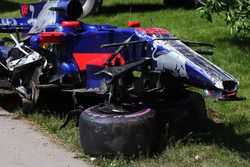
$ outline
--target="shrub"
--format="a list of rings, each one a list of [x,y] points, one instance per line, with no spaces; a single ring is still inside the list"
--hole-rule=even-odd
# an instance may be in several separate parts
[[[202,16],[212,22],[212,15],[213,13],[222,14],[224,17],[227,23],[230,27],[231,29],[231,33],[234,29],[238,32],[245,33],[250,33],[250,0],[206,0],[206,5],[200,8],[201,12],[202,12]]]

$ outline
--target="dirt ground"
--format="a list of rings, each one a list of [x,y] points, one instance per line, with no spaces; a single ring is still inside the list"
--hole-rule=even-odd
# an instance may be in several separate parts
[[[75,154],[68,151],[58,146],[50,141],[49,138],[44,135],[38,130],[34,128],[30,125],[24,120],[19,119],[14,115],[0,108],[0,167],[62,167],[86,167],[90,166],[85,162],[81,160],[74,158]]]

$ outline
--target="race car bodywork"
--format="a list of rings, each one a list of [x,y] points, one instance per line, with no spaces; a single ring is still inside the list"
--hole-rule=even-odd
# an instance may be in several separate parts
[[[5,39],[1,43],[0,50],[1,70],[6,76],[16,89],[22,96],[35,102],[39,99],[39,92],[43,89],[50,89],[74,91],[81,89],[83,93],[87,93],[92,92],[100,94],[111,94],[114,99],[120,103],[122,99],[126,101],[130,98],[120,98],[123,96],[135,97],[140,101],[146,95],[152,94],[152,92],[175,92],[174,95],[178,96],[177,90],[185,90],[184,85],[188,85],[212,91],[217,93],[217,99],[226,100],[239,100],[236,96],[239,85],[239,81],[200,55],[199,53],[209,53],[211,52],[200,50],[193,50],[188,46],[213,46],[208,44],[183,41],[172,36],[167,30],[159,28],[141,28],[138,23],[130,23],[129,28],[120,28],[110,25],[93,25],[78,21],[77,18],[81,16],[82,10],[79,0],[66,1],[68,0],[56,0],[31,4],[25,4],[21,5],[21,10],[22,18],[4,19],[0,19],[0,32],[6,33],[17,32],[17,39],[12,35],[14,46],[5,46]],[[19,33],[22,33],[22,40],[19,40]]]

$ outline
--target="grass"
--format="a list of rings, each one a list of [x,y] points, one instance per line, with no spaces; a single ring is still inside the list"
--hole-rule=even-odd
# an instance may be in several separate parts
[[[145,1],[141,0],[130,0],[125,2],[121,0],[103,0],[103,7],[98,15],[88,17],[81,20],[87,23],[94,24],[109,24],[116,25],[120,27],[126,27],[128,21],[140,21],[143,27],[152,27],[152,25],[168,29],[172,34],[181,39],[199,41],[212,43],[216,45],[214,56],[208,56],[207,58],[236,77],[241,82],[239,93],[240,95],[248,97],[250,93],[250,44],[250,37],[242,36],[238,34],[230,34],[230,30],[220,16],[216,16],[213,24],[201,19],[199,11],[182,9],[165,9],[161,4],[162,0],[149,0]],[[152,157],[141,157],[132,160],[128,160],[121,158],[112,159],[98,158],[95,162],[96,165],[105,166],[197,166],[239,166],[245,167],[250,165],[250,106],[250,100],[239,102],[214,102],[208,99],[206,102],[208,108],[220,113],[220,117],[224,122],[220,124],[211,124],[209,133],[199,135],[197,138],[189,137],[176,143],[168,145],[163,153]],[[31,120],[39,127],[43,130],[55,135],[61,141],[67,145],[72,149],[80,151],[78,139],[77,128],[72,124],[62,130],[57,129],[63,120],[52,114],[37,113],[26,116]],[[16,5],[17,0],[2,1],[0,3],[3,10],[0,11],[0,17],[17,17],[19,12],[13,7],[9,8],[9,4]],[[90,157],[80,154],[88,159]]]

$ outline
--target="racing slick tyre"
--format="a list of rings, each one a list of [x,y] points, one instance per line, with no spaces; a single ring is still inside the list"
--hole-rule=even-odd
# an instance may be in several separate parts
[[[82,4],[83,12],[82,17],[86,17],[88,15],[92,14],[96,14],[99,10],[102,4],[102,0],[79,0]],[[41,0],[41,2],[45,2],[48,0]]]
[[[193,129],[194,131],[203,132],[208,130],[209,118],[208,120],[207,112],[204,99],[201,94],[195,93],[191,93],[190,98],[190,102],[191,100],[190,106],[188,108],[188,112],[191,118],[191,122],[193,126]]]
[[[0,106],[4,109],[8,111],[12,111],[20,107],[21,102],[18,94],[16,91],[13,91],[12,85],[8,80],[6,77],[5,79],[1,80],[0,78]]]
[[[181,133],[185,134],[191,132],[191,131],[196,133],[203,132],[207,131],[208,127],[209,120],[207,116],[207,112],[204,99],[203,98],[199,93],[191,92],[186,92],[180,99],[168,100],[160,102],[155,102],[151,104],[147,104],[147,106],[156,110],[157,116],[158,117],[162,127],[165,123],[169,123],[173,132],[174,136],[177,133]],[[181,134],[177,134],[178,137]],[[171,131],[170,134],[172,134]]]
[[[0,63],[0,80],[5,79],[5,76],[7,76],[7,72],[6,71],[1,65]],[[1,60],[0,62],[1,64]]]
[[[138,111],[131,113],[132,112],[121,114],[123,113],[115,113],[110,110],[117,109],[115,106],[106,106],[103,104],[94,106],[83,111],[79,119],[79,123],[80,141],[82,147],[85,153],[94,156],[115,156],[122,155],[127,157],[130,156],[136,156],[142,154],[147,154],[151,152],[156,142],[157,136],[157,123],[155,115],[155,111],[149,108],[139,109]],[[112,113],[104,113],[102,108],[106,108]]]
[[[94,14],[98,12],[101,6],[102,2],[102,0],[80,0],[80,1],[82,4],[83,12],[82,17],[84,17],[90,14]]]
[[[18,96],[17,92],[4,88],[4,89],[0,87],[0,106],[4,109],[11,112],[18,108],[18,106],[19,108],[21,103],[20,99],[19,94]]]
[[[32,101],[25,98],[22,98],[22,108],[23,112],[27,114],[32,112],[33,111],[35,107],[35,103]]]

